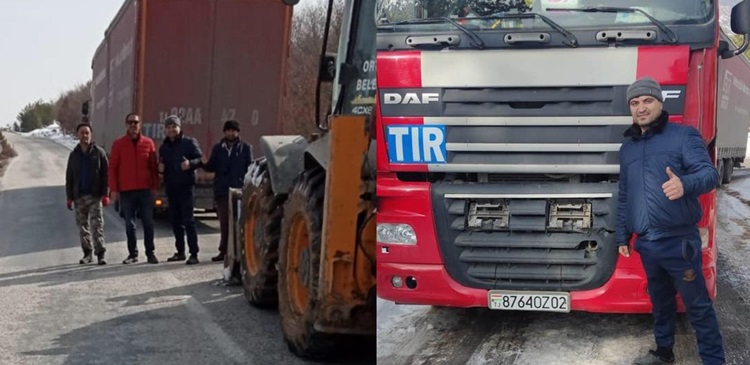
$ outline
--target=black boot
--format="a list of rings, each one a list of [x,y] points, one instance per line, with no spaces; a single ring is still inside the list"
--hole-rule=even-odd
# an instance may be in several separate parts
[[[187,258],[186,257],[184,253],[178,253],[180,252],[176,253],[171,257],[166,260],[169,262],[179,261],[183,261]]]
[[[634,361],[633,365],[659,365],[672,364],[675,360],[673,352],[671,348],[657,348],[657,351],[649,350],[649,353],[639,358]]]
[[[212,262],[224,261],[225,258],[225,254],[224,253],[220,253],[216,256],[211,258]]]
[[[92,257],[92,252],[89,250],[84,250],[84,254],[83,258],[79,260],[79,264],[84,264],[91,263],[93,258]]]
[[[100,265],[106,265],[105,254],[104,252],[101,252],[97,254],[97,258],[99,266]]]

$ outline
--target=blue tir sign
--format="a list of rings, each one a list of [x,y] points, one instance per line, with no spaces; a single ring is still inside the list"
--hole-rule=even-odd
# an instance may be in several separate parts
[[[421,164],[428,163],[447,163],[446,140],[446,131],[445,126],[402,125],[387,126],[387,135],[389,159],[391,163]]]

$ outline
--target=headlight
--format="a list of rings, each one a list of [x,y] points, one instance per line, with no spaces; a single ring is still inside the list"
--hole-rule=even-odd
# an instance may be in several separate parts
[[[406,224],[378,223],[377,226],[377,241],[380,243],[414,245],[417,243],[416,235],[413,229],[410,225]]]

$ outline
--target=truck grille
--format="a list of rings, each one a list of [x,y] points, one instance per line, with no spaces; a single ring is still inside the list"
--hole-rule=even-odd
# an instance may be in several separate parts
[[[440,108],[423,116],[425,125],[444,125],[446,129],[446,141],[447,163],[430,165],[430,172],[462,173],[549,174],[615,174],[619,173],[618,154],[623,138],[623,133],[632,123],[625,96],[627,86],[572,87],[480,88],[450,88],[440,89]]]
[[[584,290],[601,286],[612,273],[617,254],[613,236],[614,227],[616,192],[616,184],[536,184],[473,185],[433,183],[434,211],[438,229],[439,244],[448,273],[461,284],[472,287],[488,289],[542,290]],[[582,193],[573,193],[574,189],[595,189]],[[568,198],[576,195],[585,198],[577,199]]]

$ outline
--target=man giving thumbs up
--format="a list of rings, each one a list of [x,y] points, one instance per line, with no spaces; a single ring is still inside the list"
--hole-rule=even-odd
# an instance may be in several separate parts
[[[634,364],[670,364],[676,361],[672,350],[674,341],[676,303],[675,294],[680,294],[697,337],[698,352],[704,365],[724,364],[725,358],[722,340],[713,306],[703,276],[701,239],[697,225],[702,216],[702,208],[697,200],[699,196],[718,187],[718,175],[700,135],[695,128],[671,123],[668,119],[668,113],[662,109],[663,101],[660,85],[650,77],[635,81],[627,90],[627,99],[634,124],[625,132],[626,139],[620,149],[620,166],[616,239],[620,254],[625,257],[630,257],[629,242],[632,234],[636,235],[634,248],[639,254],[647,279],[648,292],[653,306],[654,330],[656,349],[635,360]]]
[[[681,180],[671,171],[670,167],[667,167],[666,170],[669,180],[662,185],[662,188],[666,196],[671,200],[675,200],[680,198],[684,195],[683,186]]]
[[[159,171],[163,172],[163,179],[169,205],[175,242],[176,251],[174,255],[166,260],[170,262],[186,260],[185,249],[185,241],[187,236],[187,244],[190,251],[190,255],[185,264],[193,265],[199,263],[198,256],[199,248],[194,216],[194,200],[195,170],[199,167],[202,156],[201,150],[196,139],[182,134],[180,118],[174,115],[166,118],[164,122],[166,138],[159,150],[160,160]]]

